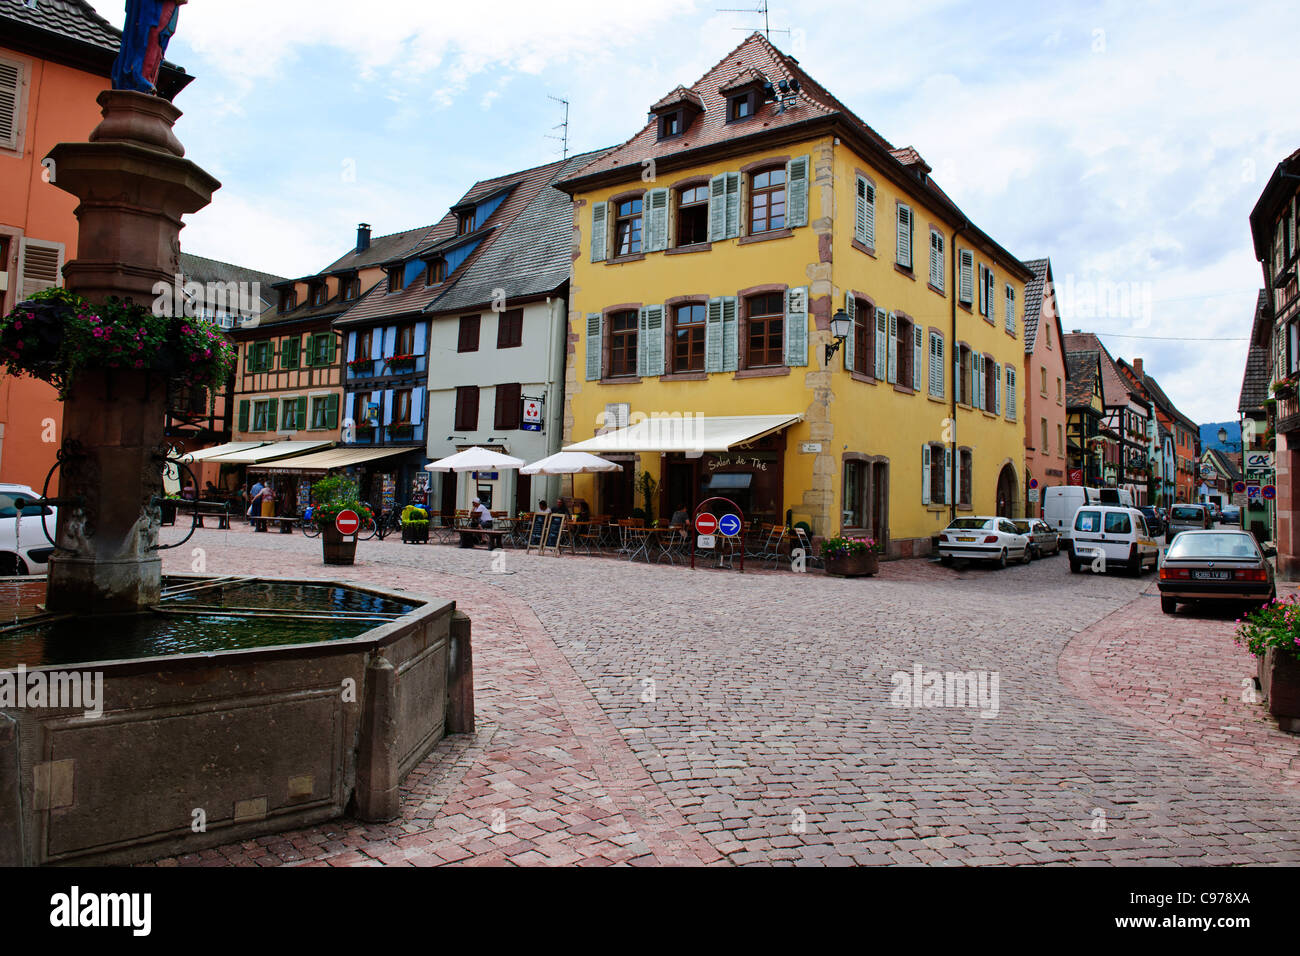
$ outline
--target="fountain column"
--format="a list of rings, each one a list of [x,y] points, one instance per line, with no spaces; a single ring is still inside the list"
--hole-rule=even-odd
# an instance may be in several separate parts
[[[82,504],[60,507],[56,550],[51,559],[47,603],[52,612],[138,611],[160,599],[161,560],[156,550],[160,513],[154,498],[162,493],[162,449],[168,384],[162,373],[128,369],[88,369],[79,374],[64,402],[61,498],[81,497]],[[164,98],[126,90],[105,90],[98,97],[104,118],[85,143],[60,143],[51,150],[51,183],[79,198],[77,257],[63,267],[66,287],[97,303],[113,296],[151,307],[156,282],[172,285],[179,270],[181,216],[205,208],[220,183],[185,157],[172,126],[182,113]]]

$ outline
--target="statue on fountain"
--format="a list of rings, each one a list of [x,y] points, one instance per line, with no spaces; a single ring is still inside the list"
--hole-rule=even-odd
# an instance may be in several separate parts
[[[158,74],[169,42],[176,30],[180,6],[189,0],[126,0],[126,19],[123,29],[120,51],[112,69],[113,89],[156,94]]]

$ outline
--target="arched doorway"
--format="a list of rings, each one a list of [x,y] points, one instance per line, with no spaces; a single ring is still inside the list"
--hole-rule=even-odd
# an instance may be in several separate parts
[[[1003,466],[998,477],[996,499],[997,515],[1004,517],[1017,517],[1016,512],[1019,501],[1019,485],[1014,467],[1008,463]]]

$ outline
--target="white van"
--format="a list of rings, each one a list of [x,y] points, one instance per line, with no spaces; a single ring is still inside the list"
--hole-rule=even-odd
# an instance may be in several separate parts
[[[1088,504],[1080,508],[1075,517],[1068,553],[1071,572],[1078,573],[1089,564],[1096,570],[1121,567],[1136,578],[1147,565],[1154,570],[1158,567],[1160,550],[1150,533],[1141,512],[1134,508]]]
[[[1075,515],[1080,507],[1090,504],[1133,508],[1132,495],[1126,489],[1104,488],[1100,489],[1081,486],[1051,486],[1043,490],[1043,518],[1064,542],[1072,536]]]

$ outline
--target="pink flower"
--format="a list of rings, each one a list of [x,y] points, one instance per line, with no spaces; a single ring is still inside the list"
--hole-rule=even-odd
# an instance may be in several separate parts
[[[144,364],[143,360],[136,360],[134,364],[136,368],[143,368]]]

